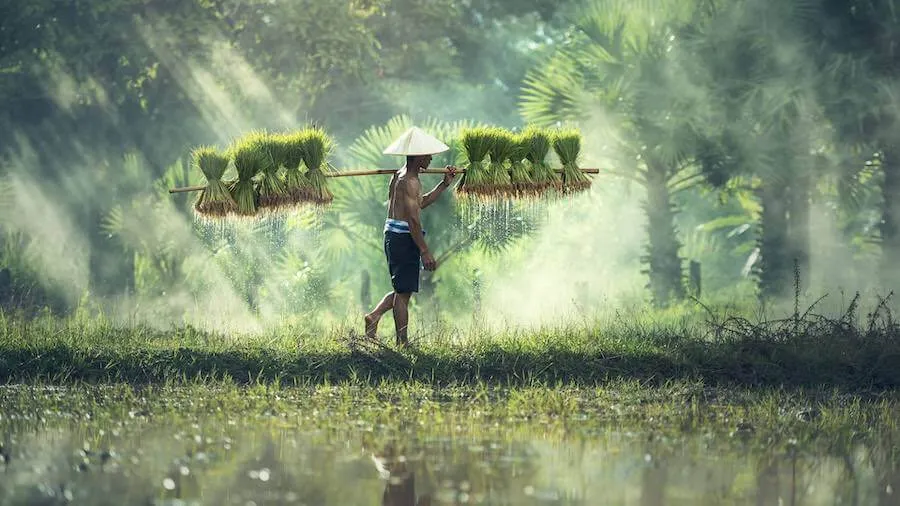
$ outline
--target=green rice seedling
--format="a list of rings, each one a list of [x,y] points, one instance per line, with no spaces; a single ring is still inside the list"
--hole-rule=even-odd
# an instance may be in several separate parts
[[[237,215],[252,216],[256,214],[258,202],[258,192],[253,179],[261,170],[265,163],[266,155],[259,143],[243,140],[232,147],[232,154],[238,178],[230,188],[231,194],[237,204]]]
[[[529,197],[535,195],[535,187],[528,169],[524,162],[530,150],[530,145],[527,139],[521,134],[512,136],[512,143],[507,160],[510,166],[510,179],[515,196],[521,198]]]
[[[514,190],[511,182],[509,170],[506,163],[514,147],[514,142],[512,134],[508,131],[498,127],[494,127],[491,133],[491,143],[489,151],[490,159],[490,163],[488,167],[488,174],[490,193],[495,196],[510,196],[514,194]]]
[[[578,163],[581,147],[581,135],[579,131],[573,128],[568,128],[557,131],[553,137],[553,149],[559,158],[562,165],[563,173],[563,191],[569,193],[575,193],[584,191],[590,188],[591,184],[590,180],[579,168]]]
[[[324,130],[318,127],[310,127],[305,130],[303,157],[307,170],[306,176],[309,180],[312,191],[312,202],[322,205],[329,204],[334,199],[327,186],[327,179],[324,171],[328,167],[327,160],[334,148],[334,141]]]
[[[252,144],[262,155],[259,182],[259,209],[276,210],[291,202],[284,183],[279,177],[279,172],[285,161],[287,148],[283,136],[258,132],[250,135],[247,142]]]
[[[222,178],[229,164],[229,159],[212,147],[203,146],[195,149],[192,154],[192,163],[194,167],[199,168],[207,179],[207,185],[200,195],[194,206],[196,212],[202,215],[213,217],[222,217],[237,210],[237,206]]]
[[[476,127],[463,130],[459,139],[465,154],[465,170],[456,188],[459,194],[469,197],[482,197],[489,194],[489,174],[484,162],[488,155],[492,140],[490,127]]]
[[[529,171],[535,193],[539,194],[554,189],[561,189],[562,179],[550,166],[546,160],[551,148],[551,136],[545,129],[532,125],[526,128],[521,135],[524,140],[530,147],[526,157],[528,161]]]
[[[284,135],[285,151],[284,165],[285,169],[285,190],[291,203],[295,205],[300,205],[314,201],[314,193],[312,184],[303,169],[306,135],[304,131],[299,131]]]

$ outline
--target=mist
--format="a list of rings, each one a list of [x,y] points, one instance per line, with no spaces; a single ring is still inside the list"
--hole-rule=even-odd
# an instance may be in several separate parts
[[[203,143],[223,148],[250,130],[286,131],[321,123],[337,137],[336,168],[367,164],[353,149],[366,133],[405,113],[414,123],[466,121],[520,128],[532,120],[523,104],[528,78],[574,43],[569,38],[584,2],[566,2],[551,16],[526,7],[487,21],[494,31],[464,24],[473,13],[458,5],[442,15],[419,12],[430,25],[408,43],[394,44],[388,19],[402,15],[390,8],[381,13],[310,0],[302,6],[270,6],[254,14],[235,8],[162,13],[139,9],[117,13],[126,24],[98,24],[112,36],[130,41],[117,53],[80,34],[102,59],[42,46],[51,56],[22,70],[5,94],[2,137],[0,172],[4,179],[0,225],[6,251],[0,265],[12,272],[14,289],[28,293],[30,310],[49,304],[62,314],[87,306],[116,322],[164,328],[187,325],[230,333],[259,332],[286,325],[319,329],[353,326],[365,308],[390,289],[374,209],[385,209],[386,178],[334,187],[349,193],[339,210],[287,212],[254,220],[202,221],[190,210],[194,195],[168,195],[167,188],[203,183],[199,171],[189,166],[190,149]],[[555,76],[572,101],[554,113],[583,131],[581,166],[602,168],[588,193],[542,203],[539,228],[502,251],[487,254],[475,247],[463,250],[436,275],[436,293],[417,301],[413,312],[457,327],[479,310],[491,329],[530,328],[588,319],[625,308],[638,312],[651,305],[644,256],[648,254],[648,189],[634,176],[653,152],[680,162],[692,148],[682,135],[689,127],[712,137],[725,130],[737,132],[743,165],[723,185],[712,185],[700,164],[688,161],[672,179],[673,225],[686,278],[690,260],[702,265],[704,290],[698,298],[708,304],[754,301],[761,237],[760,187],[780,184],[771,154],[781,148],[779,134],[759,129],[758,110],[747,104],[736,116],[720,83],[721,61],[693,51],[672,35],[657,77],[617,83],[640,90],[665,118],[652,118],[665,140],[654,147],[635,119],[646,110],[618,106],[605,82],[573,67],[571,76]],[[770,107],[782,96],[798,97],[801,118],[789,130],[803,140],[790,162],[816,173],[809,196],[809,262],[801,269],[803,305],[829,294],[815,309],[838,315],[858,290],[865,309],[892,290],[891,281],[878,266],[879,176],[863,170],[877,147],[846,141],[832,124],[820,89],[827,76],[812,70],[808,44],[789,36],[793,17],[758,37],[777,51],[770,56],[779,79],[747,76]],[[704,24],[703,42],[727,49],[741,45],[742,30],[756,10],[724,9],[717,23]],[[310,21],[296,34],[279,24],[303,8],[324,10],[349,33],[340,41],[325,37],[336,29]],[[607,11],[651,23],[634,37],[653,37],[662,20],[625,8]],[[849,180],[856,186],[856,208],[845,207],[838,188]],[[58,12],[47,12],[52,30],[72,30]],[[2,46],[7,65],[25,60],[10,46]],[[779,310],[793,306],[792,293],[777,297]],[[473,269],[479,269],[481,296],[477,309]],[[27,89],[41,98],[23,106]],[[436,238],[438,254],[452,245]],[[690,118],[675,125],[666,114]],[[786,286],[794,284],[788,268]]]

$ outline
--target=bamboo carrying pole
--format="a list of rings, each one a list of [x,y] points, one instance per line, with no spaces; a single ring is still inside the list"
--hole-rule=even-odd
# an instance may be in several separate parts
[[[394,174],[399,169],[372,169],[370,170],[347,171],[330,173],[324,175],[331,178],[340,177],[380,175]],[[200,191],[205,189],[207,185],[199,185],[197,186],[192,186],[168,189],[170,194]],[[427,169],[419,172],[426,174],[444,174],[448,172],[446,169]],[[580,171],[587,174],[598,174],[600,169],[594,168],[585,168]],[[456,170],[457,175],[465,172],[464,167]],[[556,170],[557,173],[562,173],[562,170]]]

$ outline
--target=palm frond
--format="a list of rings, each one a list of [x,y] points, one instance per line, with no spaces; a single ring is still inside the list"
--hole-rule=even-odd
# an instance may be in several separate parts
[[[11,216],[15,205],[15,194],[12,181],[9,176],[0,176],[0,217],[2,217]],[[3,226],[3,219],[0,218],[0,226]]]
[[[551,126],[563,121],[577,121],[586,119],[589,94],[583,82],[583,74],[572,57],[564,53],[558,53],[544,66],[533,69],[525,76],[520,102],[520,112],[526,121],[544,127]]]

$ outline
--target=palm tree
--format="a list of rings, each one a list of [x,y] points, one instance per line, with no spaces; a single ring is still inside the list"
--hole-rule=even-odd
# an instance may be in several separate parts
[[[526,120],[545,126],[567,121],[586,122],[601,114],[616,127],[603,132],[608,151],[616,153],[614,174],[637,182],[645,188],[648,240],[647,253],[643,260],[648,266],[649,286],[654,303],[662,306],[685,296],[679,240],[675,224],[676,211],[672,193],[685,189],[700,179],[694,170],[693,149],[694,141],[688,121],[694,111],[703,106],[702,97],[681,92],[687,77],[675,63],[680,49],[677,37],[679,25],[695,14],[694,2],[657,0],[640,3],[596,0],[578,16],[575,30],[567,41],[546,64],[532,70],[527,77],[522,94],[521,113]]]
[[[759,263],[756,267],[760,297],[786,296],[791,290],[794,267],[798,268],[804,281],[808,279],[810,256],[809,217],[815,184],[823,172],[820,158],[814,154],[816,147],[825,144],[824,119],[813,92],[821,76],[806,54],[810,41],[793,28],[809,19],[816,0],[795,0],[791,2],[741,2],[729,4],[723,9],[711,8],[716,23],[690,25],[683,35],[697,57],[693,73],[706,90],[711,106],[708,117],[695,119],[694,129],[698,136],[698,160],[702,172],[711,185],[721,187],[737,175],[751,184],[743,188],[755,192],[761,207],[758,247]]]
[[[376,273],[385,271],[381,238],[386,212],[389,178],[385,177],[340,178],[336,183],[335,199],[325,216],[322,242],[325,247],[325,254],[334,265],[341,265],[346,275],[358,279],[361,268]],[[454,194],[449,194],[439,199],[422,214],[423,227],[427,233],[428,240],[438,254],[438,264],[445,264],[460,255],[477,249],[492,254],[500,253],[536,228],[536,218],[513,206],[503,205],[503,223],[497,223],[498,212],[487,209],[478,209],[464,216]],[[390,168],[398,166],[399,159],[381,154],[383,149],[413,124],[412,118],[402,115],[393,118],[383,125],[371,127],[350,145],[345,156],[358,166]],[[432,166],[439,167],[450,164],[459,164],[462,159],[461,148],[456,140],[463,129],[472,126],[469,122],[463,121],[449,123],[428,119],[418,125],[450,146],[450,151],[434,157]],[[421,293],[425,299],[437,304],[434,294],[439,281],[446,276],[455,274],[440,269],[434,273],[425,271],[422,278]],[[423,175],[423,188],[429,188],[438,181],[440,176]]]
[[[896,265],[900,262],[900,155],[900,137],[897,133],[900,117],[897,112],[900,101],[895,84],[900,76],[900,53],[896,49],[900,40],[900,0],[819,0],[815,17],[799,27],[815,42],[814,62],[827,76],[818,84],[819,97],[839,137],[845,144],[871,147],[876,154],[874,164],[879,169],[881,199],[879,229],[882,254],[881,265],[881,279],[890,283],[897,283]],[[872,165],[857,163],[847,176],[853,181]]]

